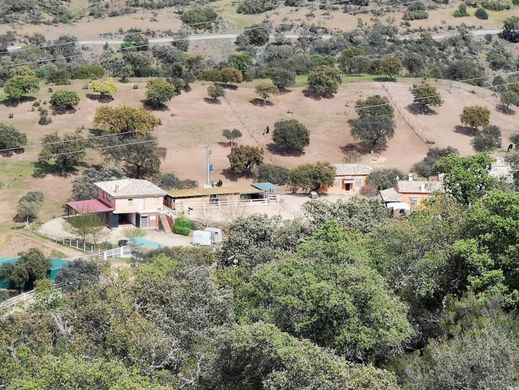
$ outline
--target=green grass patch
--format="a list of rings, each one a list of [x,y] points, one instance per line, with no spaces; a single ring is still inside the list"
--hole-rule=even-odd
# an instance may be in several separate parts
[[[1,189],[6,190],[13,190],[18,189],[24,186],[26,181],[31,178],[34,171],[34,168],[31,161],[17,161],[9,160],[9,157],[4,159],[0,160],[0,181]]]

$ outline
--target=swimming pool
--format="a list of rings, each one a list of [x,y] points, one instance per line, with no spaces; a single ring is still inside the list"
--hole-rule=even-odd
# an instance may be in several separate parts
[[[141,237],[134,237],[129,239],[129,242],[133,244],[150,250],[163,248],[165,246],[163,245],[158,243]]]

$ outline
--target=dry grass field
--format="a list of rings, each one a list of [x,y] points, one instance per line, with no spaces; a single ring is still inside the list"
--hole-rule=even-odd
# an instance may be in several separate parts
[[[464,106],[477,104],[489,107],[492,112],[491,122],[502,128],[504,145],[510,134],[517,130],[517,116],[504,114],[496,110],[497,99],[490,91],[466,85],[454,86],[449,93],[448,82],[438,82],[445,104],[432,115],[414,115],[407,108],[412,99],[409,90],[412,80],[407,80],[396,83],[358,82],[344,83],[334,98],[317,100],[304,96],[302,86],[271,99],[272,105],[262,107],[249,102],[255,98],[253,83],[244,83],[235,90],[228,89],[226,97],[217,105],[205,101],[207,84],[195,83],[191,92],[175,97],[163,111],[154,111],[163,124],[154,131],[161,144],[169,150],[161,170],[174,173],[183,178],[191,178],[203,183],[205,176],[205,144],[212,144],[212,161],[216,169],[213,179],[222,178],[228,185],[231,180],[222,174],[228,166],[229,147],[221,135],[221,129],[238,128],[244,133],[239,143],[261,146],[265,151],[265,161],[292,168],[302,163],[324,160],[334,163],[342,162],[345,148],[355,142],[350,135],[348,120],[355,117],[354,104],[356,100],[375,94],[390,96],[396,110],[396,133],[385,150],[377,154],[363,156],[362,161],[376,167],[396,167],[407,170],[424,156],[430,146],[454,146],[464,154],[472,153],[470,142],[472,137],[458,127],[460,114]],[[82,129],[86,137],[92,124],[96,109],[103,104],[88,98],[82,82],[76,82],[69,86],[55,87],[54,91],[61,89],[74,89],[81,95],[81,102],[76,112],[53,116],[53,122],[47,126],[38,125],[38,111],[34,110],[30,101],[14,107],[0,106],[0,121],[14,126],[27,134],[29,145],[25,153],[7,157],[0,157],[0,182],[4,185],[0,190],[0,223],[8,223],[14,214],[17,200],[27,191],[38,190],[46,194],[42,220],[62,214],[62,204],[69,198],[74,175],[65,178],[51,175],[41,178],[32,177],[32,164],[39,151],[38,143],[44,134],[56,131],[60,133]],[[311,130],[311,144],[301,156],[284,156],[270,152],[271,137],[262,134],[267,124],[272,129],[278,119],[294,118],[305,124]],[[145,91],[145,79],[120,85],[111,105],[124,105],[141,106]],[[38,96],[41,101],[49,101],[50,93],[45,86]],[[88,162],[101,161],[96,152],[89,152]],[[10,113],[14,114],[14,119],[7,119]]]

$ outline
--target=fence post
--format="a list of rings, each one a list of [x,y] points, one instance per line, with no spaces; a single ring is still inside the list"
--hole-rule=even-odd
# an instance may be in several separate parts
[[[124,249],[123,248],[125,247],[121,246],[120,249],[120,257],[123,257],[124,255]]]
[[[103,252],[103,258],[106,262],[107,258],[107,251]]]

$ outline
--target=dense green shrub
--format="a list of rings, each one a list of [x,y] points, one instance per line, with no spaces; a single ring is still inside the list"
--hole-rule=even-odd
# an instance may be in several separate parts
[[[181,19],[185,24],[187,24],[196,29],[210,29],[212,24],[217,20],[218,16],[214,9],[210,7],[196,7],[186,11],[182,14]]]
[[[481,7],[487,10],[500,11],[504,10],[508,10],[511,8],[511,4],[507,1],[501,1],[497,0],[499,1],[484,1],[481,3]]]
[[[90,79],[103,78],[105,74],[102,66],[94,64],[82,64],[75,68],[72,72],[72,79]]]
[[[478,8],[475,12],[475,17],[477,17],[479,19],[484,20],[488,19],[488,15],[487,11],[483,8]]]
[[[175,222],[173,228],[173,232],[176,234],[187,236],[190,234],[191,230],[195,230],[195,223],[185,218],[180,217],[175,220]]]

